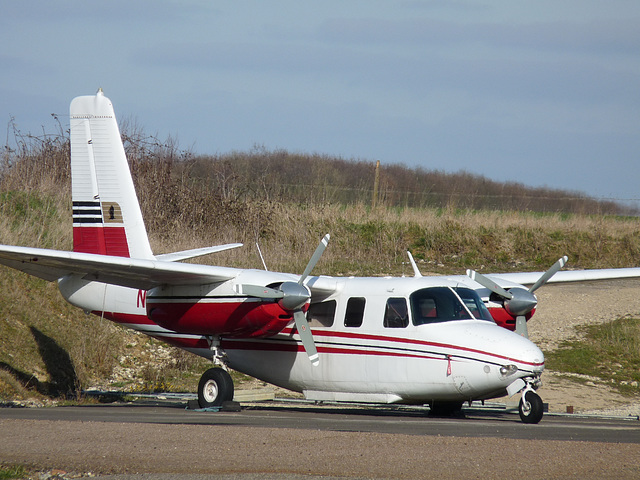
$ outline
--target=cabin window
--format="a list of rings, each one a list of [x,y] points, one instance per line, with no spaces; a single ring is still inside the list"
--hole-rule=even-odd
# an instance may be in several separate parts
[[[336,301],[334,300],[323,302],[310,304],[307,314],[307,320],[311,328],[312,327],[331,327],[334,322],[336,306]]]
[[[409,322],[407,304],[405,298],[389,298],[386,305],[383,324],[385,328],[403,328],[407,327]]]
[[[359,297],[353,297],[348,299],[345,316],[344,323],[345,327],[359,327],[362,325],[364,313],[365,305],[365,298]]]

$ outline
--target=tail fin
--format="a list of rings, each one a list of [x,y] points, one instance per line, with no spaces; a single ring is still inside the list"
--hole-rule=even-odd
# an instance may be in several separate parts
[[[112,104],[100,89],[95,96],[83,96],[73,99],[70,106],[70,123],[73,220],[73,251],[146,259],[154,259],[150,246],[130,172]]]

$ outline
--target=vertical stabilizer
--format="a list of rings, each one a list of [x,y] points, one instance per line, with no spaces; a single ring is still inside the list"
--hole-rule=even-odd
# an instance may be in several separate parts
[[[150,246],[111,101],[103,95],[101,88],[95,96],[84,96],[73,98],[70,107],[71,170],[72,179],[73,231],[74,251],[137,258],[154,258]]]

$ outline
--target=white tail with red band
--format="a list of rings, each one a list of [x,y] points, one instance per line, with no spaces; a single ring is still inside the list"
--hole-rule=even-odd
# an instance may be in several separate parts
[[[134,187],[112,104],[100,89],[95,96],[83,96],[73,99],[70,108],[70,123],[74,251],[144,259],[154,259],[152,253]]]

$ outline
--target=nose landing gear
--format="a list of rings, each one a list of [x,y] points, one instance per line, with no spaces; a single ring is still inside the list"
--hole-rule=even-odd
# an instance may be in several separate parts
[[[519,413],[522,423],[535,424],[539,423],[543,416],[544,405],[541,398],[533,389],[529,383],[522,392],[522,396],[519,405]]]

